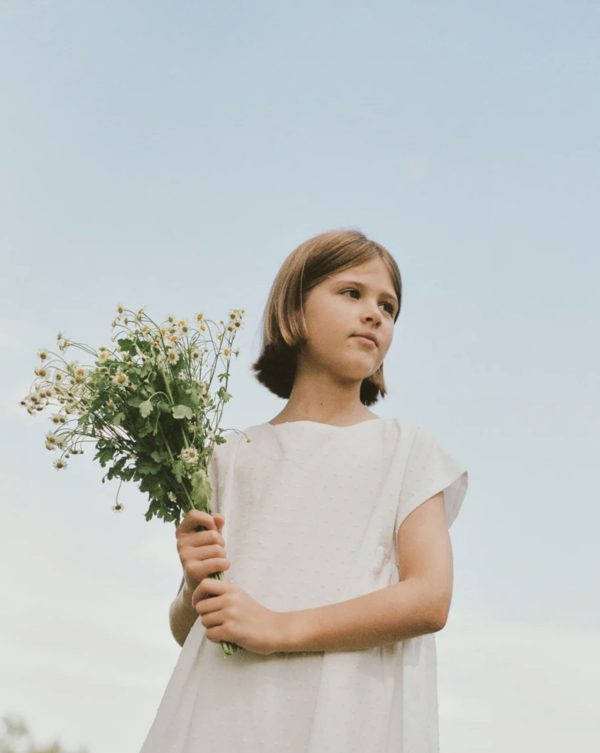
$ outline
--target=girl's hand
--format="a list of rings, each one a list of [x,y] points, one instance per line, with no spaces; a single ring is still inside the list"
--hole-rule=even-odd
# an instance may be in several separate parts
[[[224,524],[224,517],[218,513],[212,516],[203,511],[195,510],[189,510],[176,529],[177,548],[184,574],[186,593],[191,594],[201,581],[209,575],[229,569],[230,565],[225,548],[225,542],[220,532]],[[196,530],[200,525],[208,530]]]
[[[266,655],[282,650],[285,613],[271,610],[263,606],[255,600],[242,588],[224,580],[206,578],[199,583],[192,596],[192,605],[200,616],[205,627],[207,636],[211,641],[218,642],[223,640],[231,642],[257,654]]]

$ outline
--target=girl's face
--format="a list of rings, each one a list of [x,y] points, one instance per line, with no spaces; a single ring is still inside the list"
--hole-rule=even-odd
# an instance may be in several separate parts
[[[374,259],[330,276],[309,291],[304,307],[309,339],[301,352],[307,366],[333,371],[338,379],[360,381],[375,372],[381,364],[391,344],[393,333],[394,318],[399,306],[390,273],[382,260]],[[369,334],[376,339],[375,344],[358,336],[359,333]]]

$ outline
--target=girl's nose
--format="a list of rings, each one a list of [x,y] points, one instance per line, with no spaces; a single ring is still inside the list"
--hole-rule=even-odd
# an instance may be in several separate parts
[[[368,318],[377,320],[382,318],[382,313],[379,307],[376,303],[372,303],[367,305],[364,314],[364,316]]]

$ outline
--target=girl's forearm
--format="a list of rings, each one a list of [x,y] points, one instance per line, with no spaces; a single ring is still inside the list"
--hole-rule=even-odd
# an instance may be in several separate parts
[[[181,647],[184,643],[191,628],[198,616],[191,604],[192,592],[188,590],[187,586],[183,578],[177,595],[171,605],[169,613],[171,631],[175,639]]]
[[[345,651],[369,648],[399,641],[416,636],[440,630],[445,625],[445,615],[448,606],[443,598],[436,598],[424,582],[416,579],[407,579],[367,594],[348,600],[319,607],[282,613],[283,625],[281,644],[276,650],[286,652],[325,651]]]

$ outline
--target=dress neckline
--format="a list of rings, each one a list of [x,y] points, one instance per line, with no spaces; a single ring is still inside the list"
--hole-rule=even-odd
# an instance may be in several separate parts
[[[326,427],[334,429],[349,429],[363,424],[381,422],[385,421],[386,419],[380,417],[376,418],[366,419],[352,424],[342,425],[338,425],[305,419],[301,419],[292,421],[286,421],[275,424],[267,422],[263,425],[275,428],[282,426],[289,426],[293,424],[309,425],[313,425],[322,427]]]

